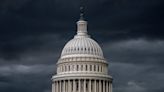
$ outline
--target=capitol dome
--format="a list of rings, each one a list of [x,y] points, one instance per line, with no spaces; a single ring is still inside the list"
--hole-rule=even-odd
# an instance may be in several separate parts
[[[81,20],[80,19],[77,23],[77,33],[72,40],[68,41],[68,42],[64,47],[62,51],[61,56],[58,62],[59,63],[68,61],[68,58],[75,59],[81,58],[79,61],[82,62],[80,61],[85,61],[87,60],[82,60],[82,57],[84,59],[88,58],[92,59],[96,59],[101,61],[103,62],[107,62],[104,59],[103,53],[101,48],[98,44],[97,42],[92,39],[91,38],[87,33],[87,21]],[[70,61],[72,61],[71,59]]]
[[[108,63],[105,58],[104,59],[103,53],[101,48],[96,41],[95,41],[88,35],[87,30],[87,21],[80,19],[77,23],[77,34],[74,36],[75,37],[68,42],[67,42],[62,51],[61,56],[58,61],[57,63],[57,67],[56,76],[55,74],[52,78],[53,83],[52,86],[52,92],[112,92],[112,78],[109,74],[108,76]]]
[[[75,38],[71,40],[67,43],[63,49],[61,56],[63,57],[71,55],[78,55],[82,54],[85,55],[83,54],[89,55],[93,55],[91,56],[96,57],[103,58],[103,53],[100,47],[97,43],[97,42],[92,39],[89,37],[76,37],[79,35],[75,36]]]

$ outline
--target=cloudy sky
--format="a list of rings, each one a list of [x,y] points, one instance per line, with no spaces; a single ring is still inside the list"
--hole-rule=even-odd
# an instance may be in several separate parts
[[[0,0],[0,92],[51,92],[51,76],[56,73],[56,63],[65,44],[68,41],[73,37],[76,32],[76,22],[79,18],[79,0]],[[109,63],[109,73],[114,77],[114,92],[164,92],[164,39],[164,0],[85,0],[85,18],[89,24],[89,33],[101,46]]]

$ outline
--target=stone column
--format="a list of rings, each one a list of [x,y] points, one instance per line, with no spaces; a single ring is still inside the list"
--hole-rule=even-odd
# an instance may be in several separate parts
[[[94,92],[97,92],[97,83],[95,79],[94,84],[95,84],[94,87]]]
[[[109,92],[111,92],[110,83],[109,81],[108,89],[109,87]]]
[[[59,81],[60,85],[60,91],[58,92],[62,92],[62,84],[61,86],[62,82],[61,80]]]
[[[109,85],[109,92],[113,92],[112,91],[111,85],[112,85],[110,81],[108,87]]]
[[[99,92],[102,92],[102,83],[101,82],[103,81],[99,80]]]
[[[65,92],[65,79],[63,82],[63,92]]]
[[[110,88],[111,86],[111,92],[112,92],[113,88],[112,87],[112,82]]]
[[[109,90],[108,85],[108,81],[106,81],[106,92],[109,92],[108,88]]]
[[[84,84],[83,88],[84,86],[84,92],[86,92],[86,80],[84,78],[84,81],[83,86]]]
[[[74,79],[73,81],[73,92],[77,91],[76,90],[76,83]]]
[[[103,92],[105,92],[105,80],[103,80]]]
[[[59,86],[58,81],[56,81],[57,85],[56,84],[57,88],[56,86],[56,92],[60,92],[57,90],[59,90]]]
[[[68,82],[68,92],[71,92],[71,83],[69,79]]]
[[[79,92],[81,92],[81,80],[79,79],[78,91]]]
[[[89,79],[89,84],[88,86],[89,92],[93,91],[91,90],[92,84],[91,83],[91,79]]]
[[[52,87],[54,87],[54,91],[52,92],[56,92],[56,82],[54,82],[54,86]]]
[[[52,92],[54,92],[54,91],[55,85],[54,87],[55,82],[53,82],[52,87]]]
[[[65,92],[67,92],[68,91],[67,86],[67,80],[65,80]]]

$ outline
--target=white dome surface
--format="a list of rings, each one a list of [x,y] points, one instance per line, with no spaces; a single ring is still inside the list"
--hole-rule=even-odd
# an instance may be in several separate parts
[[[97,42],[90,38],[90,37],[87,33],[87,22],[83,20],[81,20],[77,22],[78,29],[77,31],[77,35],[75,35],[73,39],[68,42],[63,49],[61,56],[61,59],[65,58],[82,57],[88,57],[86,56],[102,59],[104,59],[103,53],[101,48],[100,47]]]
[[[61,56],[64,57],[62,56],[77,54],[75,55],[80,54],[86,54],[95,56],[103,58],[103,53],[100,47],[97,43],[97,42],[92,39],[89,37],[81,37],[79,38],[75,37],[75,38],[71,40],[67,43],[63,49]]]

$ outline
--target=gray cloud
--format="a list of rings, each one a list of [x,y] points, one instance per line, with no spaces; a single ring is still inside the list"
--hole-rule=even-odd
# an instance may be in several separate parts
[[[51,92],[51,78],[54,73],[55,75],[55,64],[60,56],[61,51],[65,43],[71,38],[76,31],[76,22],[79,17],[79,1],[77,0],[5,0],[1,0],[0,3],[0,92]],[[114,79],[114,91],[119,92],[164,92],[162,80],[164,82],[163,62],[164,48],[163,33],[163,14],[164,16],[163,8],[164,0],[101,0],[87,1],[85,0],[86,4],[85,17],[89,24],[89,34],[99,42],[103,49],[105,56],[109,62],[109,70]]]
[[[126,40],[118,42],[111,43],[107,43],[104,45],[103,45],[105,53],[110,60],[117,62],[127,62],[131,63],[148,64],[163,64],[163,59],[164,51],[163,44],[164,46],[164,41],[162,40],[156,40],[152,41],[143,39],[132,39],[130,40]]]
[[[11,91],[11,89],[15,92],[23,91],[28,92],[35,92],[37,90],[43,92],[48,89],[50,88],[51,84],[51,77],[55,72],[55,65],[33,65],[29,66],[25,65],[12,65],[8,66],[2,66],[0,69],[1,77],[4,80],[1,79],[0,83],[1,89],[0,89],[2,92],[6,92]],[[7,77],[7,81],[5,81],[6,79]],[[28,85],[28,89],[27,87]]]
[[[164,73],[162,73],[154,72],[153,70],[149,71],[155,66],[145,65],[140,65],[124,63],[111,63],[109,68],[114,79],[114,91],[119,92],[121,91],[126,92],[131,92],[133,90],[135,92],[147,92],[151,91],[154,92],[151,90],[158,90],[163,89],[163,86],[161,82],[162,81],[164,80],[163,77]]]
[[[164,55],[163,47],[164,43],[163,40],[156,40],[152,41],[143,39],[130,39],[132,40],[128,40],[120,41],[112,43],[108,43],[104,44],[103,48],[105,52],[105,54],[109,61],[109,70],[111,75],[113,75],[114,81],[114,90],[117,92],[123,91],[124,92],[131,92],[133,89],[133,92],[147,92],[155,90],[158,92],[158,90],[163,90],[163,86],[164,87],[161,82],[162,81],[164,80],[163,75],[164,77],[163,66],[163,53]]]

